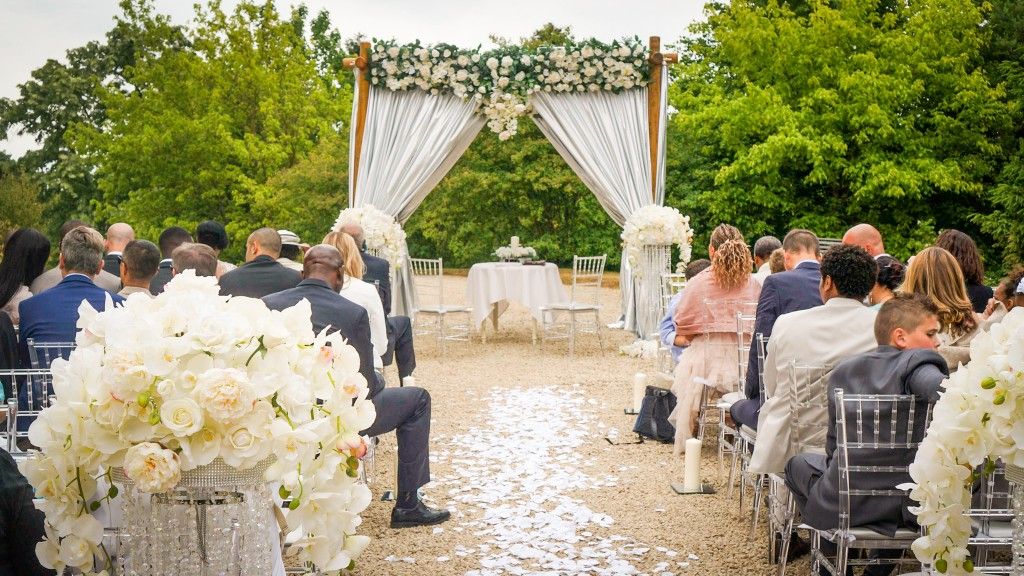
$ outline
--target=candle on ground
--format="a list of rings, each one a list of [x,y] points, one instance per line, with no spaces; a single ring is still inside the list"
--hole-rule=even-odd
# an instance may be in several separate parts
[[[646,374],[642,373],[636,373],[633,380],[632,396],[633,400],[633,409],[636,413],[640,411],[643,399],[645,395],[647,382]]]
[[[689,492],[699,492],[701,488],[700,473],[699,468],[702,443],[699,439],[692,438],[685,441],[684,475],[683,482],[684,491]]]

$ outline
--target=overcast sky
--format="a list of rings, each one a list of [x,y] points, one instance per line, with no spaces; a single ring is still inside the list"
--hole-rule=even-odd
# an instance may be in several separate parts
[[[492,34],[514,39],[527,36],[548,21],[560,26],[570,26],[577,37],[592,37],[608,40],[635,35],[644,38],[659,34],[664,44],[676,41],[690,23],[701,17],[704,0],[536,0],[434,0],[306,0],[312,15],[325,8],[330,12],[332,21],[346,38],[358,33],[373,37],[410,41],[418,39],[426,43],[446,42],[466,47],[489,46],[488,36]],[[118,11],[117,0],[0,0],[0,97],[17,97],[17,85],[30,79],[30,73],[51,58],[64,60],[65,51],[93,40],[102,40]],[[185,23],[191,18],[193,2],[188,0],[155,0],[157,11],[171,15],[174,22]],[[17,157],[35,145],[30,138],[20,137],[12,132],[7,140],[0,140],[0,148]],[[283,14],[297,1],[274,0]],[[232,0],[224,0],[226,11],[237,3]]]

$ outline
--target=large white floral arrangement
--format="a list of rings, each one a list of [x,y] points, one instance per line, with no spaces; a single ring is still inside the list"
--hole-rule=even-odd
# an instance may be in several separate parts
[[[931,424],[909,471],[914,482],[911,497],[921,505],[910,508],[927,533],[913,543],[913,549],[919,561],[931,564],[940,574],[961,575],[973,572],[973,563],[966,548],[971,532],[971,519],[964,514],[971,506],[971,483],[981,475],[993,471],[997,459],[1019,466],[1024,466],[1024,309],[1016,308],[987,332],[978,334],[971,342],[971,361],[951,375],[944,385],[945,391],[934,407]]]
[[[370,61],[370,81],[374,86],[395,90],[417,88],[434,94],[449,93],[463,99],[472,98],[479,103],[491,130],[504,141],[517,133],[518,118],[529,112],[528,96],[536,92],[577,93],[608,91],[616,92],[646,85],[649,80],[649,51],[636,37],[610,43],[589,40],[565,46],[544,46],[532,52],[517,46],[506,46],[487,51],[469,50],[445,44],[424,46],[417,42],[401,45],[393,41],[375,41]]]
[[[45,539],[35,547],[42,564],[60,573],[69,566],[94,575],[94,557],[109,570],[110,558],[102,543],[102,524],[90,514],[118,495],[116,486],[97,494],[98,480],[112,481],[112,470],[120,467],[142,492],[161,493],[174,489],[183,472],[211,463],[218,457],[236,469],[249,469],[268,458],[276,458],[266,474],[267,483],[280,483],[282,496],[291,499],[288,522],[306,538],[296,544],[299,557],[328,572],[347,568],[370,540],[355,533],[361,511],[371,502],[368,488],[355,482],[358,464],[365,447],[357,432],[369,426],[376,416],[359,369],[358,353],[337,334],[313,334],[308,301],[280,312],[269,310],[259,299],[221,297],[215,280],[186,272],[177,276],[157,298],[133,294],[124,305],[98,313],[83,301],[76,347],[68,361],[57,360],[52,364],[55,401],[30,425],[29,438],[41,451],[19,465],[41,500],[38,506],[45,514]]]
[[[399,268],[404,260],[406,234],[396,219],[371,205],[365,205],[360,207],[343,209],[340,213],[333,227],[334,230],[340,230],[345,224],[358,224],[363,229],[366,248],[380,253],[390,264],[394,268]]]
[[[675,208],[651,204],[643,207],[630,214],[625,224],[621,237],[628,262],[635,273],[640,273],[638,267],[643,246],[650,245],[677,245],[679,249],[680,263],[684,266],[692,257],[692,244],[693,232],[689,224],[689,216],[684,216]]]

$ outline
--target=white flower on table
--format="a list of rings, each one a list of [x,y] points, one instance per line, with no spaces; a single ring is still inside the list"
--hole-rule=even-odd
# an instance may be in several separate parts
[[[180,460],[178,454],[156,443],[150,442],[143,442],[130,447],[125,455],[124,468],[125,473],[136,485],[141,491],[149,493],[161,493],[169,491],[177,485],[180,480]]]

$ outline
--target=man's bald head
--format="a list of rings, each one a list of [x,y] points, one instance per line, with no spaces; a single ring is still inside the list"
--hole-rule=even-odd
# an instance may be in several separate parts
[[[873,258],[885,253],[884,245],[882,236],[876,228],[869,224],[862,223],[854,226],[845,233],[842,239],[843,244],[858,246],[867,251]]]
[[[306,253],[303,260],[303,278],[325,281],[330,287],[336,291],[340,290],[343,280],[343,271],[344,261],[340,252],[335,247],[325,244],[320,244],[310,248]]]
[[[107,229],[105,237],[105,248],[106,252],[123,252],[126,245],[135,240],[135,234],[133,229],[129,224],[121,222],[113,224]]]
[[[343,225],[340,231],[349,235],[355,240],[357,246],[362,249],[364,242],[364,233],[363,229],[359,224],[353,223]]]
[[[259,256],[263,255],[268,256],[276,260],[280,255],[282,243],[281,238],[276,229],[264,227],[256,230],[249,235],[246,244],[246,260],[249,261]]]

